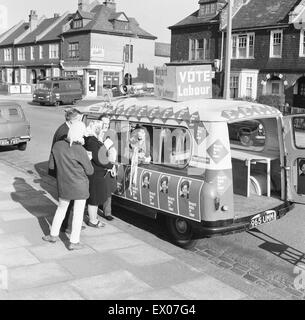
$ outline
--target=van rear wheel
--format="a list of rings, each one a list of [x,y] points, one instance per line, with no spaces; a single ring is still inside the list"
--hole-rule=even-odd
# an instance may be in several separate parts
[[[166,225],[171,239],[173,243],[183,248],[188,249],[193,248],[197,242],[193,237],[194,233],[193,229],[189,222],[185,219],[178,217],[171,216],[167,216],[166,219]]]

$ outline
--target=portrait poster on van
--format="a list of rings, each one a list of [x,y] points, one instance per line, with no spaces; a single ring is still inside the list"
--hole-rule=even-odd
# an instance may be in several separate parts
[[[127,166],[126,170],[125,171],[125,192],[126,198],[134,201],[139,202],[141,201],[140,196],[140,189],[141,185],[140,182],[140,177],[139,172],[132,172],[131,167],[131,166]]]
[[[176,214],[178,213],[177,186],[178,188],[179,181],[179,177],[177,176],[161,175],[160,179],[159,180],[159,199],[160,209],[169,212]]]
[[[200,221],[200,195],[202,187],[204,182],[202,181],[190,179],[186,178],[187,179],[181,179],[179,185],[178,192],[179,202],[178,200],[179,206],[179,215],[184,217],[194,219],[192,220]]]
[[[147,205],[151,207],[157,208],[159,207],[157,189],[158,191],[158,183],[160,175],[160,173],[156,172],[152,172],[140,169],[139,173],[141,177],[141,202],[145,205]]]
[[[117,187],[115,192],[113,193],[116,195],[124,197],[127,195],[125,195],[126,185],[125,180],[126,182],[125,175],[125,168],[122,164],[117,167],[117,180],[116,178],[117,183]]]

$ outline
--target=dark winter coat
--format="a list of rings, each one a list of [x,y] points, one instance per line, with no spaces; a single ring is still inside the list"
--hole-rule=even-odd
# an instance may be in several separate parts
[[[86,150],[92,152],[92,159],[91,161],[94,168],[94,174],[89,177],[89,186],[90,196],[87,204],[95,206],[102,205],[112,194],[116,188],[116,178],[112,177],[110,173],[106,170],[112,169],[113,165],[110,162],[106,164],[101,163],[98,156],[99,152],[102,148],[106,149],[104,145],[103,143],[99,141],[96,137],[90,136],[85,139],[85,146]],[[105,152],[106,154],[106,150],[102,150]]]
[[[93,174],[94,170],[87,153],[83,146],[75,143],[70,147],[69,143],[66,139],[62,141],[56,142],[52,150],[49,162],[49,168],[54,169],[56,164],[58,193],[59,197],[66,200],[83,200],[89,198],[89,181],[87,176]]]
[[[51,151],[56,142],[61,141],[67,138],[68,133],[69,131],[69,127],[65,121],[58,129],[57,129],[53,137],[51,149]],[[48,168],[48,174],[53,177],[56,178],[56,167],[53,169]]]

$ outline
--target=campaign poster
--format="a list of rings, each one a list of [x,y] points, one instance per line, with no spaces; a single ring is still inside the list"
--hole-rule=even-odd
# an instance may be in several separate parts
[[[186,218],[190,218],[197,221],[200,221],[200,202],[199,202],[202,186],[204,182],[202,181],[189,179],[181,179],[178,190],[179,206],[179,215]]]
[[[179,181],[179,177],[166,175],[161,175],[160,179],[159,180],[159,199],[160,209],[177,214],[178,214],[177,188],[178,186]]]
[[[125,166],[123,165],[119,165],[117,168],[117,187],[114,193],[116,195],[123,197],[125,197],[125,192],[126,188],[125,181]]]
[[[125,172],[125,174],[126,198],[131,200],[139,202],[141,201],[140,196],[140,178],[138,174],[133,170],[132,170],[130,166],[128,166]]]
[[[143,169],[141,176],[141,202],[145,205],[152,206],[150,207],[158,208],[159,206],[158,201],[158,197],[157,193],[158,189],[158,182],[160,174],[156,172],[152,172],[144,170]]]

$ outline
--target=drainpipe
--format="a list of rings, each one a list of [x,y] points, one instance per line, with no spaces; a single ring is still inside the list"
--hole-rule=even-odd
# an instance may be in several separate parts
[[[224,99],[230,99],[230,74],[231,68],[232,40],[232,0],[228,0],[227,22],[227,36],[226,43],[225,72],[224,94]]]

